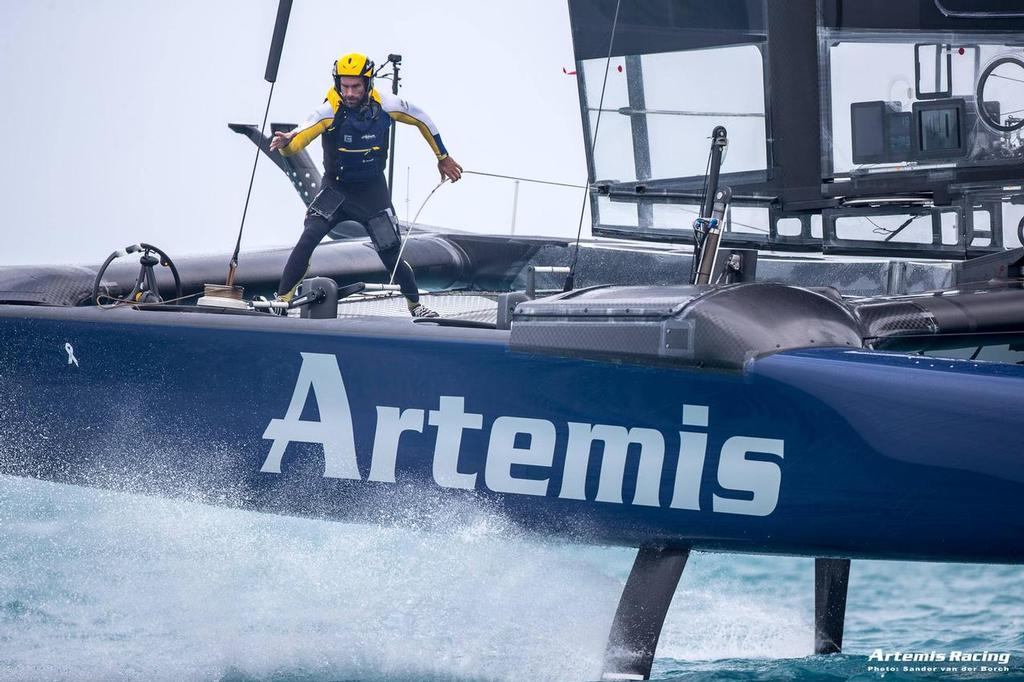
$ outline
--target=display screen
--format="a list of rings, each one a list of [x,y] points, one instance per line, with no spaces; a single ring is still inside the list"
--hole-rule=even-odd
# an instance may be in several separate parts
[[[951,151],[960,151],[962,147],[959,116],[961,110],[956,106],[923,109],[918,112],[919,122],[920,148],[922,152]]]
[[[889,128],[888,151],[893,160],[905,160],[910,158],[912,151],[912,117],[911,112],[894,112],[888,117]]]
[[[868,102],[864,103],[854,103],[851,108],[854,147],[853,152],[855,162],[877,162],[879,157],[885,154],[886,150],[884,135],[884,118],[885,108],[883,102]]]
[[[899,102],[872,101],[870,102],[856,102],[851,105],[851,123],[853,155],[854,162],[860,164],[892,163],[906,161],[911,158],[913,138],[913,119],[911,113],[901,111]]]

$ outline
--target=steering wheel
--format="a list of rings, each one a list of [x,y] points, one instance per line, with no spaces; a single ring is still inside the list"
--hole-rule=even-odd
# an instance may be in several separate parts
[[[1024,117],[1010,121],[1005,124],[1000,122],[1001,116],[1020,112],[1020,109],[997,114],[985,106],[984,90],[991,77],[1012,81],[1021,80],[1002,74],[992,73],[998,68],[1005,65],[1015,65],[1021,70],[1019,75],[1024,76],[1024,60],[1015,55],[1006,55],[995,59],[988,64],[978,78],[976,88],[976,104],[979,116],[985,124],[995,131],[1006,132],[1012,132],[1024,128]]]
[[[181,299],[183,295],[182,285],[178,271],[170,257],[162,250],[150,244],[142,243],[130,245],[109,255],[97,273],[92,290],[92,301],[98,302],[103,275],[113,261],[119,257],[142,251],[140,259],[140,269],[134,287],[126,299],[114,299],[122,303],[160,303],[164,300],[160,297],[153,266],[159,265],[169,268],[174,279],[175,289],[173,300]],[[159,254],[159,259],[154,257],[152,253]]]

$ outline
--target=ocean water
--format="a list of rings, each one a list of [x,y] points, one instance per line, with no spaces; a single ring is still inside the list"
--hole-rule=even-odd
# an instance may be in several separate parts
[[[428,525],[379,528],[267,515],[118,492],[73,487],[0,476],[0,680],[210,680],[226,682],[352,680],[590,680],[599,678],[604,641],[634,553],[629,550],[541,542],[524,534],[502,516],[474,505],[436,505]],[[853,562],[843,656],[813,657],[813,560],[695,553],[686,568],[662,634],[653,680],[1024,679],[1024,567]],[[868,656],[875,650],[916,652],[987,651],[1013,654],[1006,671],[872,673]]]

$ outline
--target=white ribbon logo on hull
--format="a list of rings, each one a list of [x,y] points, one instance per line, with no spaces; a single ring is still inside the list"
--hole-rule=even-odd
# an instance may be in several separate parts
[[[75,356],[73,347],[70,342],[66,342],[64,346],[65,351],[67,354],[67,364],[76,366],[77,368],[79,365],[78,359]]]

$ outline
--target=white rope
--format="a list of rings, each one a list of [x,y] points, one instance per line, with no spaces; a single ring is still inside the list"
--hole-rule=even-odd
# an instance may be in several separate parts
[[[420,214],[428,202],[439,188],[449,179],[446,177],[439,182],[428,195],[422,203],[414,217],[412,222],[409,223],[406,235],[402,242],[401,246],[395,266],[390,275],[389,284],[393,284],[397,270],[402,261],[401,260],[404,250],[413,230],[413,226],[418,220]]]

